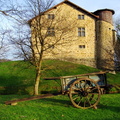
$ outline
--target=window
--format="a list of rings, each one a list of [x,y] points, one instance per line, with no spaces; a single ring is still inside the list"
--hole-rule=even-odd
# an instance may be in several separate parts
[[[78,19],[84,19],[84,15],[78,15]]]
[[[54,17],[54,14],[48,14],[48,19],[54,19],[55,15]]]
[[[81,49],[84,49],[85,47],[85,45],[79,45],[80,50]]]
[[[78,30],[78,36],[83,37],[85,37],[85,28],[81,27],[79,27]]]
[[[50,26],[47,31],[47,35],[50,36],[55,36],[55,33],[54,28],[50,28]]]

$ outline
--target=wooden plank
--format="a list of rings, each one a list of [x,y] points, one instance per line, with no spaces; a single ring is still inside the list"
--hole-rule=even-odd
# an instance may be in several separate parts
[[[108,72],[106,71],[101,71],[99,72],[89,73],[77,75],[65,76],[60,77],[61,79],[64,78],[69,78],[76,77],[80,77],[84,76],[85,78],[85,76],[94,75],[104,74]]]
[[[77,75],[64,76],[58,77],[50,77],[42,78],[45,80],[57,80],[61,79],[66,78],[79,77],[93,75],[104,74],[108,72],[106,71],[101,71],[99,72],[89,73]]]
[[[10,101],[6,101],[5,104],[8,105],[17,105],[18,102],[26,101],[39,99],[52,97],[55,96],[62,94],[60,93],[56,94],[47,94],[38,96],[34,96],[27,98],[19,99]]]

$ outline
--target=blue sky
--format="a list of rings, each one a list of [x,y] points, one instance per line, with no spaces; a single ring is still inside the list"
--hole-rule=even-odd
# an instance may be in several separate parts
[[[116,12],[115,17],[116,17],[120,16],[120,0],[68,0],[83,8],[89,11],[89,12],[93,12],[97,10],[98,9],[104,9],[105,8],[112,9]],[[56,3],[62,2],[64,0],[56,0]]]
[[[93,12],[99,9],[106,9],[104,8],[113,9],[116,13],[116,15],[114,16],[116,16],[120,15],[120,0],[68,0],[79,6],[89,11],[89,12]],[[55,4],[57,4],[65,0],[54,0],[55,2]],[[15,1],[19,1],[17,2],[21,3],[26,0],[12,0]]]

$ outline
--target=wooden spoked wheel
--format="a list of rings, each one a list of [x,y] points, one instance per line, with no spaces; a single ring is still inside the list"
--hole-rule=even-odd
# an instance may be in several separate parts
[[[96,108],[96,106],[98,103],[99,102],[101,93],[100,92],[100,88],[96,82],[91,79],[87,78],[81,78],[73,82],[70,88],[69,95],[71,101],[74,107],[86,109],[89,108]]]

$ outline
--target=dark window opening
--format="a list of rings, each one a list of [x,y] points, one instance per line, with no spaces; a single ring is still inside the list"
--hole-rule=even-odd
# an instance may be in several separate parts
[[[55,18],[54,14],[48,14],[48,19],[54,19]]]
[[[78,29],[78,36],[83,37],[85,37],[85,28],[81,27],[79,28]]]
[[[78,19],[82,19],[83,20],[85,18],[84,15],[78,15]]]
[[[85,45],[79,45],[80,50],[81,49],[84,49],[85,47]]]
[[[55,33],[54,28],[50,28],[50,26],[47,31],[47,35],[50,36],[55,36]]]

